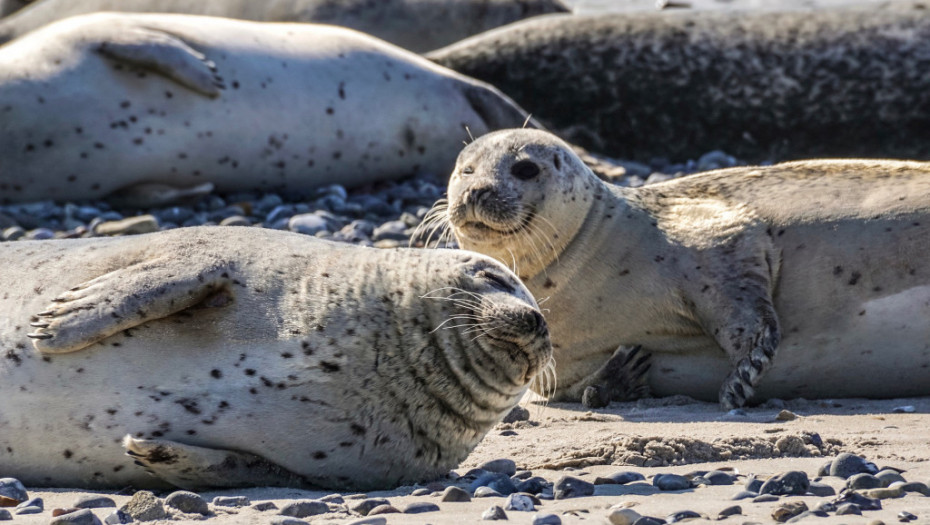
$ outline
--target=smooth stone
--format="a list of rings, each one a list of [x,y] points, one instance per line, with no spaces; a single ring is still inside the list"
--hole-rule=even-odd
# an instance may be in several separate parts
[[[410,495],[418,497],[422,496],[426,496],[432,494],[433,491],[427,488],[420,488],[412,491]]]
[[[789,471],[776,476],[766,481],[759,490],[759,494],[790,495],[804,495],[808,490],[810,483],[809,479],[806,473],[802,471]]]
[[[89,495],[87,496],[79,497],[72,505],[73,507],[81,509],[106,508],[115,508],[116,504],[114,500],[108,497]]]
[[[817,473],[817,477],[823,477],[830,476],[830,471],[833,463],[833,459],[819,466]]]
[[[549,487],[549,483],[542,477],[535,476],[522,481],[516,485],[516,492],[523,492],[533,494],[539,494]]]
[[[134,521],[132,517],[128,514],[121,510],[116,510],[111,513],[105,518],[104,522],[108,525],[120,525],[130,523]]]
[[[782,410],[775,416],[775,420],[780,421],[791,421],[797,419],[798,415],[788,410]]]
[[[515,483],[519,480],[525,480],[533,477],[532,471],[528,470],[518,470],[510,477]]]
[[[512,423],[522,421],[528,421],[530,417],[530,413],[528,409],[518,405],[516,406],[503,418],[502,423]]]
[[[387,525],[387,519],[383,517],[367,517],[361,519],[355,520],[348,523],[347,525]]]
[[[884,486],[881,480],[871,474],[865,473],[859,473],[849,477],[847,480],[846,487],[852,490],[861,490],[879,488]]]
[[[429,502],[415,502],[409,504],[403,508],[402,513],[407,514],[418,514],[432,512],[436,512],[440,511],[440,507],[437,504]]]
[[[598,409],[607,407],[610,403],[611,399],[607,390],[599,385],[591,385],[586,387],[583,392],[581,401],[583,406],[588,409]]]
[[[866,473],[873,474],[877,473],[877,469],[874,464],[867,461],[863,458],[849,453],[843,453],[834,458],[830,468],[830,475],[840,477],[846,479],[855,474],[862,473]]]
[[[689,519],[700,518],[703,516],[695,511],[685,510],[683,511],[678,511],[668,515],[666,518],[666,523],[674,523]]]
[[[827,497],[836,495],[836,490],[831,486],[827,484],[820,482],[810,482],[808,489],[808,493],[821,497]]]
[[[893,413],[912,413],[916,410],[914,406],[910,405],[904,405],[906,406],[901,406],[893,408]]]
[[[389,504],[385,505],[380,505],[372,509],[368,514],[373,516],[376,515],[387,514],[400,513],[401,511],[395,507]]]
[[[632,509],[628,508],[621,508],[617,509],[612,509],[608,517],[608,521],[613,525],[631,525],[637,521],[638,519],[642,517],[639,513]]]
[[[908,522],[917,519],[917,516],[907,511],[900,511],[897,516],[898,520],[902,522]]]
[[[210,513],[208,502],[198,494],[187,491],[177,491],[168,495],[165,499],[165,504],[180,511],[185,513],[206,515]]]
[[[20,239],[26,235],[26,230],[19,226],[11,226],[4,229],[0,237],[4,241],[14,241]]]
[[[690,480],[683,476],[675,474],[656,474],[653,479],[653,485],[663,491],[675,491],[687,489],[691,487]]]
[[[752,492],[759,493],[760,490],[764,482],[764,480],[759,479],[754,476],[750,476],[746,481],[744,485],[746,490]]]
[[[664,525],[665,521],[659,518],[648,516],[643,516],[636,521],[633,525]]]
[[[734,485],[736,477],[722,471],[716,470],[706,473],[703,477],[710,481],[710,485]]]
[[[509,510],[527,512],[535,511],[534,502],[532,498],[523,494],[515,493],[508,496],[504,506],[505,510]]]
[[[91,510],[87,509],[84,509],[55,517],[50,521],[49,525],[101,525],[101,522]]]
[[[22,515],[39,514],[43,512],[43,508],[36,506],[27,506],[19,507],[19,505],[13,513],[17,515]]]
[[[309,523],[303,520],[297,518],[285,516],[276,516],[271,519],[270,525],[309,525]]]
[[[36,507],[40,509],[44,510],[44,502],[42,498],[38,497],[34,497],[30,499],[19,504],[16,508]]]
[[[730,499],[735,501],[745,499],[758,497],[760,495],[756,492],[744,490],[737,493],[732,497]]]
[[[11,520],[13,519],[12,515],[8,510],[0,508],[0,521],[6,521]]]
[[[403,221],[397,220],[384,223],[373,230],[371,238],[373,241],[388,240],[394,240],[396,241],[407,240],[408,237],[405,233],[408,227]]]
[[[878,488],[865,490],[861,491],[862,495],[868,498],[880,499],[889,499],[901,497],[904,495],[904,491],[899,487],[894,488]]]
[[[372,498],[368,499],[365,499],[351,507],[351,510],[364,516],[368,515],[373,508],[384,505],[389,505],[389,501],[387,499],[379,498]]]
[[[492,506],[484,512],[483,512],[481,516],[482,520],[492,521],[501,520],[507,520],[508,518],[504,510],[499,506]]]
[[[736,506],[731,506],[724,509],[719,512],[717,518],[719,520],[734,515],[742,515],[742,510],[741,506],[735,505]]]
[[[641,473],[630,471],[622,471],[610,475],[603,479],[611,480],[613,483],[622,485],[637,481],[641,481],[645,480],[645,476]]]
[[[474,498],[495,497],[503,497],[503,494],[489,487],[485,486],[481,486],[476,489],[474,493]]]
[[[772,518],[779,523],[783,523],[796,516],[808,510],[807,504],[802,501],[792,501],[778,505],[772,512]]]
[[[818,505],[811,510],[823,513],[828,513],[835,512],[837,509],[835,504],[828,501],[824,501],[817,504]]]
[[[329,224],[324,218],[316,214],[309,213],[305,214],[295,215],[290,218],[288,222],[288,229],[293,232],[309,235],[315,235],[317,232],[329,230]]]
[[[329,507],[326,503],[316,500],[298,500],[285,505],[279,512],[280,515],[301,518],[322,514],[329,512]]]
[[[342,504],[346,501],[341,494],[336,493],[330,494],[323,497],[319,498],[319,500],[327,503],[338,504]],[[425,488],[429,493],[433,492],[433,489]]]
[[[906,482],[906,480],[901,474],[896,471],[892,470],[883,470],[874,475],[878,479],[879,479],[884,487],[889,487],[892,483],[897,482]]]
[[[129,501],[119,509],[138,521],[150,521],[163,519],[167,519],[168,516],[161,501],[150,491],[140,491],[135,493]]]
[[[488,472],[492,472],[505,474],[509,477],[514,475],[516,472],[516,465],[513,460],[502,458],[489,461],[478,467]]]
[[[920,482],[895,482],[890,485],[889,488],[900,487],[902,491],[909,492],[914,492],[919,493],[925,496],[930,496],[930,488],[927,484]]]
[[[232,215],[234,216],[227,217],[221,220],[219,224],[222,226],[251,226],[251,222],[248,218],[238,215]]]
[[[595,489],[594,484],[572,476],[563,476],[556,481],[553,487],[553,491],[555,499],[563,499],[593,495]]]
[[[216,506],[231,507],[248,507],[251,503],[248,497],[242,496],[218,496],[213,499],[212,504]]]
[[[533,516],[532,525],[561,525],[562,522],[558,515],[552,514],[538,514]]]
[[[469,485],[469,490],[474,492],[480,487],[485,486],[490,488],[505,496],[517,492],[516,487],[508,475],[504,473],[489,472],[485,471],[485,474],[481,475]]]
[[[127,235],[150,233],[155,232],[159,230],[159,224],[157,219],[151,215],[141,215],[120,220],[103,222],[97,225],[92,231],[97,235],[104,236]]]
[[[55,237],[55,232],[50,229],[46,228],[37,228],[27,232],[25,238],[29,240],[44,240],[51,239]]]
[[[266,502],[261,502],[251,505],[251,508],[257,511],[263,512],[271,510],[276,510],[278,509],[277,505],[273,502],[269,501],[264,501]]]
[[[847,503],[855,503],[862,510],[881,510],[882,506],[881,501],[878,499],[867,497],[860,493],[855,491],[844,491],[833,501],[838,507],[841,505]]]
[[[764,495],[760,495],[754,498],[753,498],[752,502],[755,503],[773,502],[779,500],[781,496],[769,494]]]
[[[815,517],[819,517],[821,518],[830,516],[826,512],[810,510],[801,513],[789,519],[788,519],[786,523],[792,523],[807,522],[808,518]]]
[[[471,497],[467,491],[455,486],[449,486],[444,491],[441,498],[441,502],[466,502],[471,501]]]

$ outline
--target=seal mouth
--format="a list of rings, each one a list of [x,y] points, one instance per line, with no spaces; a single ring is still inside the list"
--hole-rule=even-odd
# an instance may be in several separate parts
[[[482,221],[467,221],[457,227],[466,237],[472,239],[476,236],[482,238],[491,235],[501,237],[505,237],[519,235],[529,228],[535,217],[535,211],[529,210],[525,215],[519,218],[516,225],[510,228],[496,226]]]

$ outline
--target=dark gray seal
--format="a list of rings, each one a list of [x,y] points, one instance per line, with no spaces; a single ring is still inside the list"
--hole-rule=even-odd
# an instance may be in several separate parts
[[[930,163],[881,160],[818,160],[714,171],[635,189],[612,186],[597,179],[561,141],[544,131],[508,130],[481,137],[462,151],[450,181],[446,216],[461,247],[493,256],[514,268],[542,304],[551,332],[558,383],[555,399],[579,400],[587,386],[604,385],[615,397],[639,392],[639,375],[649,365],[627,351],[638,346],[653,355],[647,383],[659,395],[684,394],[703,399],[718,398],[725,408],[739,407],[751,398],[896,397],[930,395]]]
[[[427,55],[435,62],[495,85],[561,137],[602,154],[645,161],[658,156],[683,161],[718,148],[747,161],[782,160],[827,156],[930,158],[930,15],[920,2],[898,2],[881,8],[829,9],[806,12],[674,12],[571,16],[554,15],[518,23],[467,39]]]
[[[502,264],[471,252],[360,248],[267,229],[201,227],[124,238],[18,242],[0,245],[0,401],[0,471],[29,485],[94,488],[178,486],[188,488],[281,485],[361,490],[384,489],[445,474],[468,454],[488,430],[512,409],[551,354],[546,326],[530,293]]]

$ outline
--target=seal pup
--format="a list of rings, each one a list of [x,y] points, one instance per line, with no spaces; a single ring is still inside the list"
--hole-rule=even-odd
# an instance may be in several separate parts
[[[749,162],[820,157],[868,156],[930,159],[930,75],[930,20],[922,3],[905,1],[866,7],[785,12],[731,12],[711,11],[549,16],[509,25],[463,41],[426,55],[437,63],[495,85],[564,139],[604,155],[647,162],[658,156],[676,161],[696,158],[716,148]]]
[[[468,454],[486,432],[514,406],[551,355],[546,326],[531,295],[507,268],[486,256],[462,251],[363,248],[267,229],[199,227],[121,238],[7,243],[0,246],[4,270],[0,278],[0,400],[0,471],[29,485],[95,488],[177,486],[187,488],[277,485],[306,485],[336,489],[384,489],[445,474]]]
[[[270,22],[309,22],[330,24],[348,27],[373,35],[415,52],[423,52],[439,48],[480,32],[533,16],[549,13],[566,13],[571,11],[561,0],[379,0],[375,2],[368,0],[270,0],[258,2],[254,0],[201,0],[194,2],[182,0],[38,0],[0,23],[0,43],[6,42],[47,24],[72,16],[104,11],[166,13],[201,15]],[[24,0],[7,0],[2,9],[8,14],[24,6]]]
[[[259,23],[198,16],[102,13],[71,18],[51,25],[0,48],[0,125],[4,138],[0,147],[0,204],[45,199],[95,199],[143,185],[192,187],[212,182],[217,191],[261,190],[300,194],[322,184],[336,183],[351,186],[421,173],[448,173],[468,132],[479,135],[493,129],[521,126],[527,115],[493,87],[449,71],[397,47],[352,30],[324,25]],[[139,200],[145,191],[129,191]]]
[[[606,383],[619,368],[624,381],[647,368],[626,352],[638,345],[653,355],[647,382],[656,395],[686,394],[701,399],[717,398],[726,409],[741,406],[757,392],[756,398],[888,397],[930,395],[930,243],[930,163],[878,160],[819,160],[719,170],[634,189],[607,185],[592,174],[560,139],[539,130],[507,130],[486,135],[463,149],[450,180],[446,215],[460,246],[512,264],[535,297],[547,307],[558,381],[555,400],[578,400],[587,386]],[[609,385],[616,391],[636,391],[636,385]]]

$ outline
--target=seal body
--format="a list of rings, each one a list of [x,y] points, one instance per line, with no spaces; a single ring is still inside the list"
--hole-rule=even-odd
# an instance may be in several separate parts
[[[528,292],[506,268],[485,256],[465,252],[364,249],[271,230],[215,227],[184,229],[126,238],[10,243],[0,246],[3,265],[0,330],[0,470],[32,486],[102,487],[289,485],[370,489],[439,476],[465,457],[482,436],[514,406],[551,354],[545,324]]]
[[[526,114],[493,88],[437,66],[413,54],[352,30],[323,25],[258,23],[197,16],[104,13],[64,19],[0,49],[0,128],[5,138],[0,148],[0,203],[48,199],[90,199],[149,184],[189,187],[211,182],[218,191],[261,190],[300,194],[320,184],[337,183],[350,186],[419,173],[445,173],[454,165],[455,152],[470,133],[478,135],[495,128],[522,125]]]
[[[579,400],[587,385],[610,383],[629,348],[639,346],[653,355],[647,383],[657,395],[684,394],[707,400],[718,397],[726,407],[740,406],[757,391],[756,399],[805,397],[812,398],[853,396],[888,397],[930,394],[930,275],[925,264],[930,233],[930,163],[860,160],[821,160],[719,170],[635,189],[606,185],[590,173],[561,141],[542,131],[514,130],[484,136],[463,150],[449,185],[448,217],[461,247],[486,253],[515,266],[529,288],[546,306],[558,375],[557,399]],[[615,392],[628,392],[628,385],[616,385]]]
[[[101,11],[167,13],[202,15],[270,22],[312,22],[345,26],[373,35],[416,52],[422,52],[438,48],[477,33],[535,15],[570,11],[560,0],[382,0],[375,2],[364,0],[271,0],[259,2],[251,0],[205,0],[194,2],[183,0],[84,0],[77,2],[66,0],[42,0],[31,2],[20,0],[7,0],[1,5],[4,14],[12,13],[27,4],[32,4],[0,23],[0,42],[4,42],[63,18]]]
[[[565,140],[611,156],[646,161],[658,157],[684,161],[718,148],[750,162],[818,157],[868,156],[930,159],[930,77],[922,73],[930,68],[930,19],[919,2],[896,2],[872,8],[864,7],[782,12],[698,11],[567,16],[553,15],[510,25],[465,40],[427,55],[438,63],[495,85]]]

